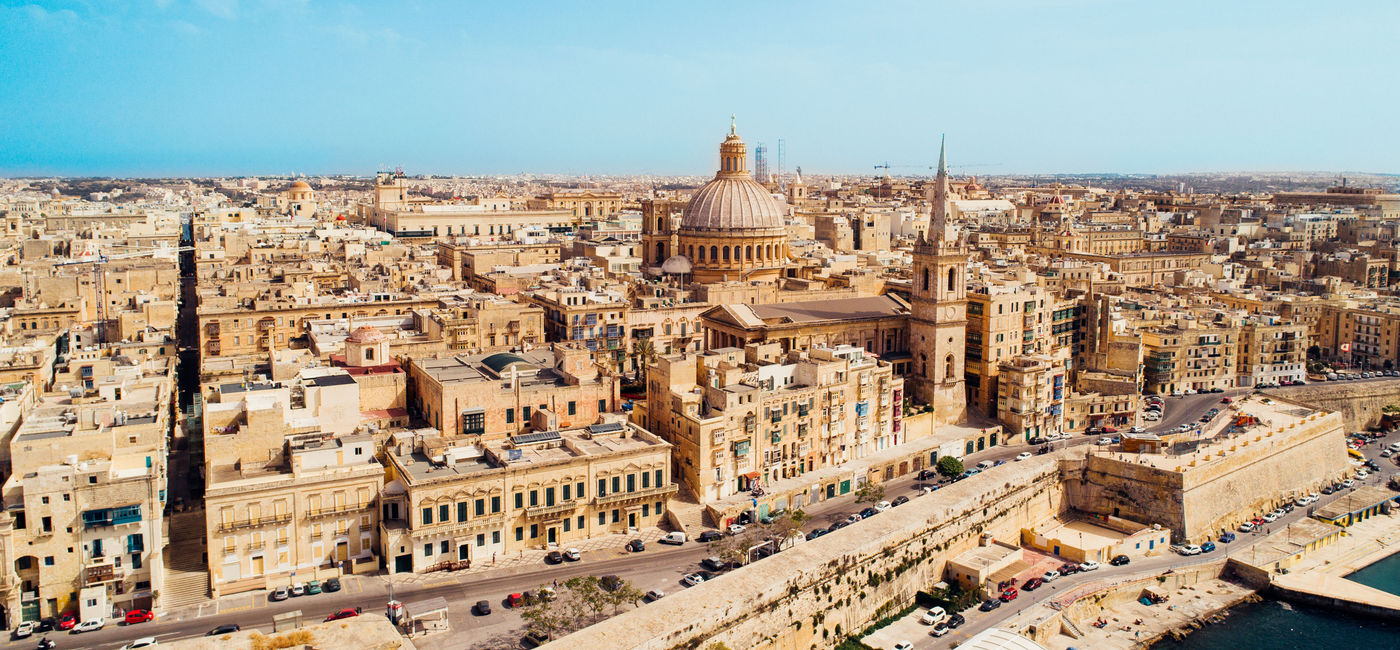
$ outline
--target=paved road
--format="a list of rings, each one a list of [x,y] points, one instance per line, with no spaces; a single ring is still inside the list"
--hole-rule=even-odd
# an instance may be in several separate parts
[[[519,639],[524,629],[517,612],[503,607],[504,596],[575,576],[616,574],[643,591],[658,589],[668,594],[684,589],[678,579],[699,568],[697,562],[710,554],[704,545],[692,543],[680,547],[652,545],[642,554],[630,555],[620,550],[584,552],[583,561],[554,566],[508,569],[465,577],[442,576],[394,586],[394,597],[404,603],[443,595],[452,604],[451,617],[454,630],[470,630],[473,641]],[[306,621],[318,621],[338,609],[360,606],[366,615],[378,615],[389,598],[390,578],[385,576],[347,578],[342,592],[302,597],[275,604],[267,601],[265,591],[226,597],[203,608],[202,612],[168,616],[153,622],[130,627],[111,624],[99,631],[75,637],[66,633],[48,635],[63,648],[79,647],[105,649],[116,648],[136,638],[153,635],[162,642],[200,636],[217,625],[235,622],[247,629],[271,630],[272,615],[301,609]],[[1166,399],[1164,421],[1154,430],[1193,420],[1223,395],[1209,394]],[[860,510],[852,495],[826,500],[805,509],[813,518],[806,530],[827,526],[831,518]],[[1028,448],[1024,445],[1000,446],[970,455],[963,460],[970,466],[984,460],[1010,460]],[[912,473],[885,483],[887,500],[902,495],[917,497],[920,484]],[[1080,435],[1053,444],[1055,449],[1092,444],[1099,436]],[[479,600],[492,602],[493,614],[483,617],[473,615],[469,606]],[[33,648],[38,638],[0,644],[0,648]],[[1082,578],[1074,577],[1060,584],[1073,584]],[[1054,588],[1039,593],[1054,594]]]

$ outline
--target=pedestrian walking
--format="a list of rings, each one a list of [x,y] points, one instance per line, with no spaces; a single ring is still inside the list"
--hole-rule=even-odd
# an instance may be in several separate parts
[[[555,579],[553,581],[553,585],[556,589],[558,586],[558,581],[559,580]]]
[[[497,555],[494,551],[493,553],[492,562],[493,566],[496,562],[497,558]]]

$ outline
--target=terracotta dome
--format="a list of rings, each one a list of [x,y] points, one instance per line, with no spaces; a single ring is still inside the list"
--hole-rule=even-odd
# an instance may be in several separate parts
[[[355,329],[345,340],[349,343],[375,343],[385,340],[385,335],[376,328],[372,326],[362,326]]]
[[[290,190],[293,191],[313,191],[310,185],[304,181],[298,180],[291,185]]]

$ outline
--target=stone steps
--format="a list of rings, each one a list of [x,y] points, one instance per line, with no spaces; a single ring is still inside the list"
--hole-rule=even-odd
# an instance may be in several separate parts
[[[693,537],[699,534],[704,528],[713,527],[708,524],[707,508],[695,502],[681,499],[673,499],[669,504],[674,520],[689,537]]]

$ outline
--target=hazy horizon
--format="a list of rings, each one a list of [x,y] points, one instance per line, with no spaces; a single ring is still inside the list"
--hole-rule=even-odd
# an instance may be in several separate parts
[[[947,132],[952,171],[958,175],[1225,174],[1295,169],[1380,170],[1323,172],[1393,174],[1400,136],[1387,119],[1400,91],[1387,81],[1400,44],[1389,31],[1400,22],[1400,3],[1362,2],[1328,13],[1309,3],[1121,3],[1102,0],[995,0],[974,5],[892,2],[866,8],[826,2],[715,7],[703,4],[320,3],[259,0],[160,0],[104,4],[73,2],[0,3],[0,116],[0,176],[200,177],[304,174],[367,174],[400,165],[411,175],[710,175],[732,113],[750,149],[762,141],[776,170],[778,139],[786,141],[786,170],[802,167],[814,174],[872,174],[887,161],[894,175],[919,175],[936,160],[938,136]]]

